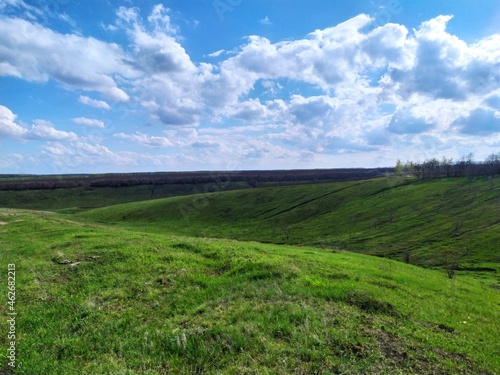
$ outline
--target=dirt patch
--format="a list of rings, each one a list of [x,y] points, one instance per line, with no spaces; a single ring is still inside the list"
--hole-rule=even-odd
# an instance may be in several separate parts
[[[0,226],[5,225],[7,225],[9,223],[1,221],[0,222]]]
[[[375,332],[375,334],[380,348],[385,357],[390,359],[398,365],[403,365],[408,359],[408,355],[407,350],[409,349],[413,351],[415,348],[406,348],[402,340],[396,336],[390,333],[383,330],[379,330]]]
[[[347,293],[343,298],[345,302],[352,306],[355,306],[364,311],[369,313],[382,314],[388,315],[396,317],[400,317],[401,315],[393,305],[387,302],[380,300],[374,298],[364,291],[356,291],[354,290]]]
[[[416,373],[425,374],[446,374],[450,373],[438,365],[439,359],[444,360],[452,361],[456,363],[460,363],[463,373],[468,374],[472,374],[491,375],[491,373],[479,368],[464,355],[457,353],[450,353],[440,348],[435,348],[431,349],[434,354],[437,358],[430,359],[423,348],[404,341],[403,339],[390,332],[381,329],[374,331],[373,335],[377,340],[381,351],[384,356],[389,359],[395,364],[397,368],[409,368]],[[451,328],[447,327],[448,331]]]

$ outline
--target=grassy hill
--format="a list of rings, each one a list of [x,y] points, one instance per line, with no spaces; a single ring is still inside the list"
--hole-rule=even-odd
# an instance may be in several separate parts
[[[182,237],[128,230],[119,227],[72,221],[60,214],[0,209],[0,257],[3,291],[6,283],[6,264],[16,264],[16,324],[17,374],[265,374],[437,374],[500,374],[500,291],[466,276],[448,279],[444,273],[365,255],[316,248]],[[379,183],[316,185],[309,193],[296,186],[285,195],[282,189],[268,189],[220,194],[189,221],[197,224],[211,210],[217,222],[230,222],[228,218],[243,212],[235,205],[226,213],[228,201],[246,203],[248,217],[237,217],[250,225],[252,217],[268,218],[261,231],[271,237],[273,231],[265,227],[287,212],[290,219],[312,207],[314,197],[323,204],[314,206],[334,223],[326,206],[326,198],[347,216],[346,204],[371,208],[370,218],[360,218],[357,225],[365,226],[376,217],[377,201],[396,206],[406,195],[410,208],[422,201],[408,195],[406,189],[428,189],[446,192],[454,189],[451,182],[442,181],[431,184],[398,185],[390,189]],[[185,201],[180,198],[141,205],[114,207],[88,216],[126,215],[142,224],[148,220],[141,209],[157,214],[150,219],[171,223],[166,214],[175,212],[175,206]],[[0,372],[7,370],[6,350],[0,350]],[[0,319],[0,332],[8,331],[6,319]],[[0,348],[7,348],[7,335],[1,334]],[[400,208],[394,216],[398,222],[407,211]],[[8,304],[0,303],[0,315],[6,316]],[[464,182],[453,182],[465,191],[471,186]],[[276,203],[290,202],[287,211]],[[249,205],[259,198],[264,206]],[[251,237],[256,227],[251,227],[245,237]],[[352,196],[355,202],[347,203],[343,197]],[[335,228],[344,228],[340,220]]]
[[[393,168],[346,168],[342,169],[273,170],[210,171],[180,172],[130,173],[54,175],[0,175],[0,207],[47,210],[54,211],[64,210],[68,212],[93,207],[100,207],[121,203],[200,193],[211,191],[223,191],[248,188],[258,186],[278,186],[329,181],[344,181],[376,178],[393,171]]]
[[[388,178],[363,181],[263,188],[165,199],[114,206],[85,212],[79,217],[107,223],[112,223],[152,232],[258,241],[280,244],[312,245],[333,249],[343,249],[401,260],[405,258],[414,264],[429,266],[441,265],[447,256],[457,256],[464,267],[473,270],[496,271],[500,262],[500,181],[495,183],[485,178],[472,180],[458,178],[427,181]]]
[[[90,208],[101,207],[123,203],[170,197],[203,193],[206,184],[170,184],[156,185],[153,191],[151,185],[121,186],[123,187],[79,187],[48,189],[14,190],[10,190],[0,191],[0,207],[41,210],[73,212]],[[246,182],[230,182],[224,185],[225,190],[245,189],[250,187]]]

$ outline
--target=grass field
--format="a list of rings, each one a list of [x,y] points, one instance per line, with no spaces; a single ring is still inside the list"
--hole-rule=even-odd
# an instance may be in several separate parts
[[[47,189],[17,190],[0,190],[0,207],[50,211],[72,213],[99,207],[103,207],[125,203],[180,196],[199,194],[212,191],[218,192],[236,190],[250,189],[251,185],[247,182],[231,181],[227,179],[217,183],[157,184],[152,191],[152,186],[148,184],[144,185],[113,187],[82,187]],[[274,186],[282,186],[306,184],[308,182],[280,181],[258,182],[261,187]]]
[[[16,326],[17,374],[320,374],[500,374],[500,292],[485,283],[462,275],[449,280],[444,273],[384,259],[346,252],[315,248],[184,237],[135,231],[100,224],[76,222],[61,214],[0,209],[1,284],[6,303],[6,264],[16,264]],[[0,372],[6,369],[5,349],[0,354]],[[0,348],[7,348],[7,334],[1,334]],[[7,332],[7,323],[5,318],[0,319],[0,332]],[[5,317],[8,304],[0,303],[0,314]]]
[[[126,187],[80,187],[37,190],[0,191],[0,207],[56,211],[73,212],[86,209],[114,205],[122,203],[194,194],[203,193],[206,184],[166,184],[162,185],[156,185],[153,192],[150,185],[141,185]],[[224,189],[228,190],[245,189],[249,188],[249,184],[242,182],[230,182],[224,185]]]
[[[410,263],[431,267],[442,264],[444,256],[451,253],[458,256],[463,267],[472,270],[484,270],[481,275],[498,279],[496,271],[500,271],[500,182],[493,184],[487,178],[473,180],[461,179],[447,179],[428,181],[419,181],[403,179],[378,179],[365,181],[274,187],[191,196],[179,197],[113,206],[80,213],[79,217],[96,221],[115,224],[145,231],[193,236],[250,240],[280,244],[311,245],[321,247],[354,251],[401,260],[408,256]]]

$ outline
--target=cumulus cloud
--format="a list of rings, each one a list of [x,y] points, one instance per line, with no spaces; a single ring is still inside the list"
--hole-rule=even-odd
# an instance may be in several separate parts
[[[115,153],[105,146],[97,144],[92,144],[81,141],[71,142],[68,146],[56,141],[48,143],[42,147],[42,155],[48,158],[55,171],[59,173],[66,173],[70,172],[81,171],[82,166],[96,165],[101,166],[109,165],[114,167],[119,166],[132,166],[137,165],[136,159],[126,154],[121,154]]]
[[[233,108],[232,116],[237,119],[243,120],[248,122],[263,119],[268,111],[266,106],[261,104],[260,99],[250,99],[250,100],[240,103]]]
[[[290,113],[294,115],[298,122],[303,124],[312,122],[319,118],[322,120],[328,118],[338,105],[338,99],[332,98],[326,96],[304,97],[300,95],[294,95],[290,103]]]
[[[498,44],[494,47],[491,40],[498,41],[497,37],[489,38],[472,45],[468,45],[462,40],[446,31],[446,25],[453,18],[449,16],[439,16],[422,24],[410,41],[414,46],[414,52],[412,56],[413,63],[405,68],[393,69],[390,73],[392,84],[398,85],[400,94],[406,98],[414,94],[421,94],[436,99],[442,98],[457,101],[463,101],[475,94],[486,94],[499,85],[500,81],[500,74],[498,68],[500,61],[500,53],[498,53]]]
[[[152,147],[169,147],[173,145],[166,137],[150,136],[142,133],[128,134],[122,133],[118,133],[113,136],[117,138],[127,139],[145,146]]]
[[[85,105],[100,109],[108,110],[112,108],[110,106],[107,102],[99,100],[91,99],[90,97],[80,95],[78,101],[81,103]]]
[[[173,35],[177,34],[179,30],[177,26],[172,23],[170,15],[171,10],[169,8],[165,8],[163,4],[158,4],[153,7],[151,14],[148,16],[147,20],[152,24],[156,32],[161,32]]]
[[[190,57],[176,38],[177,29],[171,23],[168,10],[162,6],[156,6],[146,21],[142,19],[135,8],[129,8],[121,7],[117,13],[118,18],[131,39],[133,52],[133,66],[144,74],[134,80],[133,85],[143,104],[151,113],[153,118],[157,119],[167,125],[188,125],[197,124],[204,107],[199,94],[199,86],[204,69],[202,65],[198,67],[191,61]]]
[[[242,96],[250,92],[257,81],[263,80],[268,87],[272,81],[286,79],[312,85],[319,88],[326,94],[334,92],[340,97],[345,92],[358,91],[362,96],[370,81],[369,73],[377,69],[406,66],[409,60],[407,48],[407,29],[400,25],[388,24],[366,33],[361,30],[374,21],[368,15],[360,15],[339,25],[311,33],[302,39],[272,43],[269,39],[255,35],[248,38],[248,42],[233,56],[221,62],[214,73],[205,77],[202,88],[202,94],[209,106],[215,107],[234,106]]]
[[[44,120],[35,120],[33,125],[30,131],[27,136],[27,138],[32,139],[42,140],[59,141],[74,141],[78,140],[78,136],[74,133],[55,129],[52,123]]]
[[[28,130],[16,123],[17,116],[8,108],[4,106],[0,105],[0,137],[13,138],[21,138],[27,134]]]
[[[100,120],[87,118],[83,117],[79,117],[77,118],[73,118],[72,121],[78,124],[79,124],[91,127],[104,128],[104,122]]]
[[[11,110],[4,106],[0,105],[0,137],[10,138],[14,139],[54,141],[54,140],[63,141],[74,141],[78,140],[78,136],[74,133],[55,129],[52,123],[48,121],[37,119],[32,126],[31,129],[29,129],[16,123],[17,116]]]
[[[112,100],[121,101],[126,101],[130,98],[127,93],[118,86],[112,75],[117,74],[130,75],[133,71],[122,62],[126,56],[123,50],[117,44],[102,42],[91,37],[86,38],[70,34],[60,34],[38,24],[17,18],[0,17],[0,40],[2,40],[0,47],[0,75],[17,77],[30,81],[44,82],[53,79],[67,87],[99,92]],[[11,30],[16,30],[15,34]]]

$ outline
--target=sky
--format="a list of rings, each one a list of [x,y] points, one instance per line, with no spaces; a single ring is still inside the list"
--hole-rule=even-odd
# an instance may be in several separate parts
[[[477,161],[500,151],[500,2],[496,0],[207,0],[0,0],[0,174],[34,174],[323,168],[376,167],[395,166],[397,159],[417,161],[444,156],[455,160],[472,152]]]

